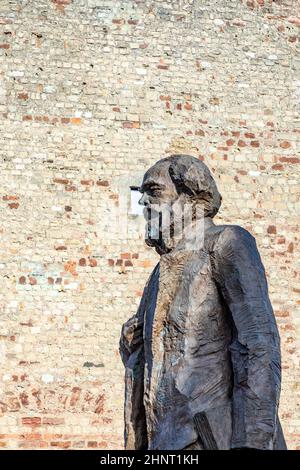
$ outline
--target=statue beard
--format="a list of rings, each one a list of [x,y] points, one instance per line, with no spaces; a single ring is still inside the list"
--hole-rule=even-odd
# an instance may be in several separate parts
[[[173,250],[175,246],[174,231],[174,214],[171,205],[169,208],[162,210],[157,211],[152,209],[147,208],[145,209],[146,215],[146,226],[145,241],[147,246],[154,247],[158,254],[160,255],[168,253]],[[165,221],[163,224],[163,219]]]

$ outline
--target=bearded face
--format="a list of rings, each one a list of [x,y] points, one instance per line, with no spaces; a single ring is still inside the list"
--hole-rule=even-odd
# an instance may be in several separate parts
[[[159,254],[167,253],[184,242],[185,246],[189,245],[189,249],[199,249],[203,243],[203,229],[205,222],[214,217],[221,205],[221,198],[213,178],[205,164],[194,157],[183,155],[174,155],[159,161],[146,172],[140,191],[142,195],[139,203],[145,207],[144,214],[146,221],[145,241],[148,246],[154,247]]]
[[[172,240],[173,236],[174,215],[176,206],[178,206],[178,201],[179,197],[175,186],[170,177],[167,165],[155,165],[145,174],[142,185],[140,189],[142,196],[139,203],[145,206],[144,211],[144,216],[146,220],[145,235],[146,244],[155,248],[160,255],[171,250],[173,246]]]
[[[182,236],[182,232],[189,217],[186,217],[187,201],[185,195],[179,194],[169,174],[168,167],[166,164],[158,164],[153,167],[146,173],[140,190],[143,195],[139,203],[145,206],[144,211],[144,216],[146,220],[145,235],[145,241],[148,246],[154,247],[159,254],[163,254],[171,251]]]

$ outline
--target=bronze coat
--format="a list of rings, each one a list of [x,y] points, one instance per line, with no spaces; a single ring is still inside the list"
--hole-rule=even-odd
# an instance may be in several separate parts
[[[265,272],[253,237],[245,230],[237,226],[212,226],[206,233],[203,248],[196,251],[177,249],[162,256],[147,282],[137,314],[123,325],[120,343],[120,351],[125,367],[125,448],[130,449],[157,449],[176,450],[189,446],[199,438],[192,419],[196,413],[203,412],[219,450],[244,447],[260,449],[285,449],[285,444],[278,417],[278,408],[281,378],[280,355],[280,340],[271,304],[269,298]]]

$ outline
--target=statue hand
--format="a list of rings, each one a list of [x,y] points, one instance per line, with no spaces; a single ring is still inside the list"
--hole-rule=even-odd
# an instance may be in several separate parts
[[[130,353],[135,349],[142,343],[143,339],[143,325],[136,316],[134,316],[123,324],[121,335],[120,345],[124,348]]]

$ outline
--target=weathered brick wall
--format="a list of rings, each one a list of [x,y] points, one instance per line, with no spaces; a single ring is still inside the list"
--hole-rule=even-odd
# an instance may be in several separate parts
[[[203,159],[213,171],[223,197],[223,206],[218,220],[243,225],[256,237],[268,275],[270,292],[282,338],[283,364],[283,382],[280,412],[289,448],[300,447],[300,394],[298,337],[300,332],[299,199],[299,127],[300,69],[299,46],[300,7],[298,0],[29,0],[0,0],[0,116],[1,185],[0,204],[0,293],[1,327],[0,447],[12,448],[122,448],[123,420],[123,368],[118,353],[120,325],[135,312],[145,280],[156,262],[156,255],[145,247],[134,216],[129,216],[128,233],[118,233],[119,221],[113,218],[121,199],[149,165],[172,152],[188,153]]]

